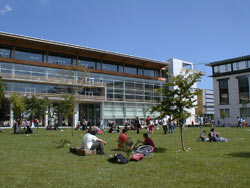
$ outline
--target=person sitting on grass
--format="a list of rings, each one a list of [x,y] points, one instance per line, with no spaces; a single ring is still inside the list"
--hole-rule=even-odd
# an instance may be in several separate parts
[[[154,143],[152,139],[149,137],[147,133],[144,133],[143,135],[144,141],[142,141],[138,140],[137,143],[142,143],[144,145],[149,145],[153,147],[154,148],[154,152],[156,148]]]
[[[83,139],[82,143],[81,148],[84,148],[86,150],[92,150],[96,149],[97,154],[102,155],[106,154],[104,152],[104,145],[108,144],[104,141],[105,140],[99,139],[99,138],[95,136],[97,132],[96,130],[89,129],[83,137]]]
[[[209,139],[206,135],[206,130],[205,130],[201,132],[199,140],[200,139],[202,140],[200,141],[206,142],[204,141],[209,141]]]
[[[128,129],[124,128],[122,131],[122,135],[121,133],[118,139],[118,150],[124,151],[125,150],[129,148],[132,148],[133,144],[133,140],[132,142],[131,138],[127,138],[127,133]]]

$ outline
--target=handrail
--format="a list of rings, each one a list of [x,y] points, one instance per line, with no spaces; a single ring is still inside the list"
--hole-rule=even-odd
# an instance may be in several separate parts
[[[3,79],[22,80],[34,82],[44,82],[57,84],[66,85],[73,85],[84,86],[88,86],[105,87],[106,85],[106,84],[102,82],[97,82],[82,80],[67,79],[65,78],[61,79],[61,78],[45,77],[43,77],[28,75],[14,74],[0,73],[0,77],[1,75]]]
[[[21,96],[33,96],[33,95],[39,98],[41,98],[48,97],[49,99],[53,98],[57,98],[58,100],[62,100],[63,98],[63,94],[49,93],[41,93],[25,92],[19,92],[17,93]],[[92,96],[82,95],[75,95],[76,102],[77,101],[84,101],[88,100],[87,101],[91,100],[100,101],[105,101],[105,96],[98,96],[90,95]],[[14,91],[5,91],[5,94],[10,96]],[[7,95],[6,97],[8,97]]]

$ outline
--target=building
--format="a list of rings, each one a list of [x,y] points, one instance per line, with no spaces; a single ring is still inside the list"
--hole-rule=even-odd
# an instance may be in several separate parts
[[[200,117],[204,118],[201,120],[203,121],[205,117],[205,121],[206,120],[211,122],[211,120],[214,120],[214,94],[213,90],[203,89],[201,89],[201,92],[199,96],[198,94],[197,101],[197,106],[196,110],[197,122],[201,121],[199,119]]]
[[[245,56],[241,57],[212,62],[207,65],[212,67],[214,94],[215,116],[215,121],[216,125],[222,126],[223,124],[227,125],[236,126],[238,122],[238,118],[241,117],[245,119],[246,123],[250,124],[250,110],[249,97],[250,91],[249,93],[250,86],[249,88],[250,70],[250,56]]]
[[[185,73],[187,71],[189,71],[191,73],[196,73],[199,71],[195,70],[194,69],[194,64],[191,62],[186,61],[173,58],[168,60],[168,72],[174,76],[176,76],[180,74]],[[191,116],[186,120],[186,124],[191,125],[193,121],[193,123],[197,122],[196,113],[194,108],[187,110],[190,112]],[[197,84],[195,83],[193,87],[195,89],[197,89]]]
[[[13,121],[12,104],[8,100],[13,92],[17,92],[23,96],[30,96],[34,95],[40,98],[46,97],[53,102],[53,108],[49,109],[48,114],[43,122],[43,126],[47,126],[52,117],[55,124],[61,125],[64,120],[58,109],[60,108],[60,103],[63,99],[62,94],[76,94],[76,101],[74,109],[76,113],[71,117],[68,118],[68,125],[75,125],[85,119],[93,122],[93,124],[99,124],[102,119],[104,123],[108,120],[114,121],[121,126],[126,119],[133,119],[137,116],[144,120],[148,115],[155,119],[160,113],[149,114],[149,109],[154,105],[158,104],[163,98],[160,92],[155,91],[164,86],[167,81],[165,70],[176,75],[182,71],[188,69],[193,70],[193,64],[185,61],[174,59],[164,62],[137,57],[74,45],[40,39],[8,33],[0,32],[0,75],[7,86],[7,90],[5,94],[6,99],[0,112],[1,126],[13,126]],[[194,109],[191,109],[192,117],[186,122],[190,124],[194,117]]]
[[[100,123],[100,120],[114,120],[118,124],[122,124],[125,119],[133,119],[137,116],[144,120],[148,114],[153,118],[159,115],[158,113],[150,114],[148,109],[162,100],[161,93],[154,91],[163,86],[167,80],[163,78],[167,63],[158,61],[100,50],[92,49],[74,45],[61,43],[1,32],[0,35],[0,75],[7,84],[7,90],[5,95],[7,99],[5,102],[0,114],[2,122],[5,121],[6,126],[13,126],[13,117],[10,103],[8,100],[12,93],[15,91],[24,96],[35,95],[41,98],[47,96],[53,103],[54,108],[59,108],[63,93],[71,94],[77,90],[77,95],[75,107],[75,113],[74,117],[69,117],[69,125],[75,124],[84,119],[89,120],[96,124]],[[63,118],[61,114],[50,108],[50,113],[52,113],[56,124],[62,125]],[[43,125],[47,126],[49,120],[49,112]],[[88,67],[88,72],[81,71],[82,67]]]

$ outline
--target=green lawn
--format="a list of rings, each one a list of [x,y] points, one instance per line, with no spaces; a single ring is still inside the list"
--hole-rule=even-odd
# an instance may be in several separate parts
[[[72,138],[70,128],[63,131],[47,131],[40,129],[38,135],[34,134],[30,135],[14,135],[10,129],[5,129],[0,135],[0,187],[21,187],[19,188],[30,187],[34,188],[41,187],[70,187],[79,187],[84,188],[99,187],[116,188],[134,187],[152,188],[163,187],[250,187],[250,133],[247,128],[242,129],[232,128],[216,128],[216,132],[220,132],[221,136],[230,138],[230,143],[208,143],[196,142],[201,130],[197,128],[187,128],[184,132],[185,146],[191,150],[187,152],[181,152],[180,136],[178,128],[174,134],[168,135],[164,135],[162,130],[156,131],[154,135],[151,135],[157,147],[167,149],[162,153],[155,153],[153,158],[143,160],[139,162],[131,162],[125,165],[113,164],[108,162],[109,155],[117,152],[112,150],[117,147],[118,133],[111,134],[105,133],[99,137],[109,143],[105,147],[106,156],[79,156],[69,153],[69,147],[57,148],[54,142],[58,142],[62,139],[67,139],[71,140],[74,146],[79,146],[82,139],[83,131],[75,131],[75,135]],[[127,135],[135,141],[142,138],[142,132],[139,136],[133,131],[129,131]]]

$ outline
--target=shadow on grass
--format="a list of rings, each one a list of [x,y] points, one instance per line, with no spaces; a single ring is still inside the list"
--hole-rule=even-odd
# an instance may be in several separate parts
[[[234,157],[248,158],[250,158],[250,152],[236,152],[227,154],[228,155]]]
[[[168,150],[165,148],[159,147],[155,149],[155,153],[164,153]]]

